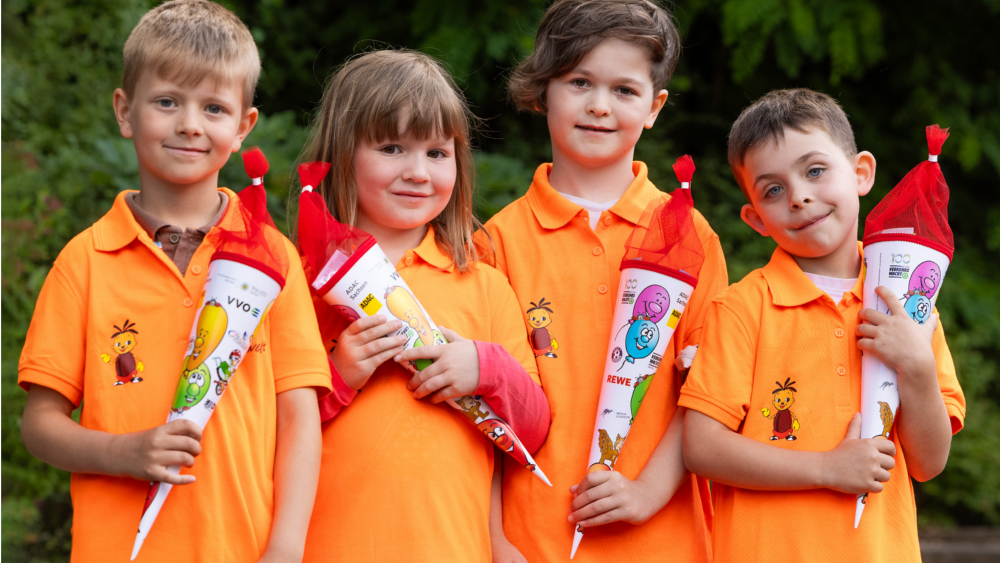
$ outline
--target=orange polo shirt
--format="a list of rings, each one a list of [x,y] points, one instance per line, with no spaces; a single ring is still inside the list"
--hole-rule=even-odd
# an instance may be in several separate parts
[[[485,225],[494,245],[496,267],[507,275],[523,314],[544,298],[552,312],[546,335],[558,345],[550,353],[537,358],[540,377],[550,405],[552,420],[547,441],[533,457],[554,485],[548,487],[510,462],[505,464],[503,496],[504,529],[507,537],[530,561],[561,561],[569,558],[574,527],[567,519],[572,498],[569,489],[585,477],[607,351],[625,242],[647,205],[656,198],[669,197],[648,181],[646,165],[637,161],[633,166],[635,179],[614,207],[602,213],[596,231],[590,228],[587,211],[558,194],[548,182],[551,164],[539,166],[527,194],[501,211]],[[620,522],[588,529],[573,562],[642,561],[708,561],[710,557],[707,487],[688,474],[669,504],[641,526]],[[727,285],[726,267],[718,238],[700,213],[695,212],[695,225],[707,255],[695,289],[614,469],[635,480],[663,435],[675,411],[677,395],[676,376],[672,359],[680,350],[699,341],[704,314],[710,300]]]
[[[678,403],[712,417],[737,432],[775,447],[805,451],[830,451],[842,441],[851,418],[860,408],[862,354],[856,344],[857,313],[862,307],[864,274],[838,304],[809,280],[788,253],[778,247],[768,265],[749,274],[712,302],[699,351]],[[712,492],[715,501],[714,546],[717,561],[807,561],[839,563],[847,561],[889,562],[920,561],[915,504],[904,452],[895,431],[891,435],[897,449],[896,463],[882,493],[870,494],[858,529],[854,529],[856,496],[827,489],[800,491],[756,491],[714,483]],[[940,323],[931,343],[937,363],[939,384],[954,433],[964,425],[965,401]],[[799,423],[794,442],[775,435],[773,392],[790,377],[794,400],[788,410]],[[897,413],[897,420],[908,415],[904,404]],[[772,418],[765,417],[761,409],[768,408]]]
[[[75,405],[83,404],[80,420],[82,427],[117,434],[140,431],[164,424],[173,398],[210,259],[215,250],[208,236],[193,255],[184,276],[138,224],[123,198],[134,192],[121,192],[106,216],[69,242],[57,258],[39,296],[19,365],[19,384],[27,390],[33,383],[57,390]],[[269,538],[273,508],[273,472],[276,436],[276,393],[307,386],[330,389],[330,373],[298,255],[293,245],[281,236],[290,262],[286,283],[203,433],[202,450],[193,468],[181,470],[196,476],[196,483],[173,487],[137,558],[137,562],[217,561],[255,562],[263,552]],[[123,477],[74,473],[70,481],[74,512],[71,562],[129,561],[149,482]],[[111,337],[125,322],[134,323],[136,345],[130,352],[143,366],[141,381],[116,385],[116,356]],[[230,204],[219,225],[240,225],[239,208]],[[233,202],[236,194],[224,189]]]
[[[453,407],[414,399],[406,384],[412,375],[393,361],[381,365],[350,404],[323,426],[323,457],[319,487],[306,543],[305,562],[335,561],[366,562],[490,562],[489,513],[495,447]],[[430,227],[420,246],[406,252],[395,267],[436,324],[454,330],[465,338],[502,344],[537,383],[537,372],[516,300],[505,278],[489,265],[477,264],[462,274],[434,242],[434,230]],[[330,342],[339,336],[331,323],[324,323],[324,342]],[[525,468],[511,469],[537,480]]]

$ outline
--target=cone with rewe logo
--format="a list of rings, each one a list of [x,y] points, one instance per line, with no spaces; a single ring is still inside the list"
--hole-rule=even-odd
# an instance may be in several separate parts
[[[671,363],[672,359],[663,357],[695,286],[704,258],[704,249],[693,227],[693,205],[689,188],[695,167],[690,155],[677,159],[674,168],[681,185],[667,201],[656,200],[648,206],[626,243],[626,253],[621,265],[621,274],[613,319],[612,335],[609,344],[586,473],[613,470],[644,398],[662,361]],[[577,524],[570,557],[575,556],[586,529]]]

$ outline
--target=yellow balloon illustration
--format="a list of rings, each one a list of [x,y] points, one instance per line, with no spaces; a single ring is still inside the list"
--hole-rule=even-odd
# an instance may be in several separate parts
[[[212,299],[205,304],[200,314],[197,325],[194,344],[191,354],[188,358],[185,369],[189,371],[197,369],[211,354],[225,335],[228,323],[228,316],[224,308],[216,300]]]

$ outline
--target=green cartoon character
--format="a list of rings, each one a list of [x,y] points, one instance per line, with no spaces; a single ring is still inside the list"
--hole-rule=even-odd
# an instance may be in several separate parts
[[[645,376],[639,376],[634,385],[634,389],[631,400],[631,407],[632,417],[629,422],[630,427],[634,421],[655,374],[650,374]]]
[[[208,367],[203,363],[193,370],[183,372],[182,376],[178,384],[173,403],[171,407],[172,412],[179,413],[183,412],[193,407],[202,401],[208,392],[211,379],[211,373]]]

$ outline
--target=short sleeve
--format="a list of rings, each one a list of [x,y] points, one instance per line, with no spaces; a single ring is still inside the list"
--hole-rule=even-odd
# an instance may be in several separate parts
[[[752,375],[754,370],[755,342],[746,328],[746,323],[730,308],[719,300],[714,300],[708,308],[700,346],[686,381],[681,391],[678,405],[698,411],[717,420],[736,432],[748,414],[752,388]]]
[[[18,365],[18,384],[27,391],[35,383],[59,392],[78,407],[83,396],[86,340],[87,312],[81,292],[86,291],[85,282],[73,281],[78,276],[73,276],[73,261],[66,259],[61,255],[49,273],[38,298]]]
[[[696,211],[695,216],[695,224],[705,252],[705,259],[698,277],[698,282],[685,309],[672,344],[675,357],[680,351],[689,346],[699,345],[708,309],[713,299],[728,287],[728,274],[725,259],[718,236],[710,227],[704,218]]]
[[[496,280],[493,284],[491,301],[496,303],[491,319],[491,329],[492,341],[501,345],[522,365],[530,377],[536,384],[541,385],[537,366],[533,353],[528,344],[528,338],[524,320],[517,303],[515,295],[505,278],[498,275]]]
[[[273,349],[271,354],[276,393],[302,387],[316,387],[319,396],[324,397],[331,389],[331,378],[328,361],[321,337],[309,290],[297,252],[288,243],[290,262],[286,284],[269,313],[270,337]]]
[[[953,435],[963,428],[966,411],[966,403],[964,395],[958,380],[953,358],[945,338],[942,322],[939,322],[932,339],[932,347],[936,361],[938,382],[950,421]]]

